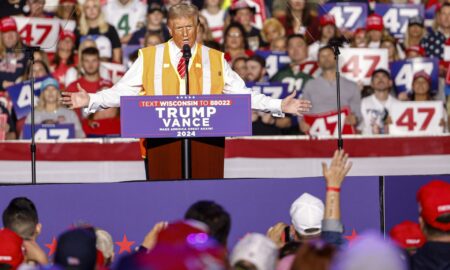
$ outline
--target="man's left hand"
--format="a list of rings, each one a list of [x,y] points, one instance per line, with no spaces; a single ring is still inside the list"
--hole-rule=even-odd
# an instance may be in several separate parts
[[[283,113],[287,113],[295,115],[300,116],[304,113],[309,111],[312,106],[310,101],[301,99],[295,99],[296,91],[293,91],[290,95],[282,100],[281,107]]]

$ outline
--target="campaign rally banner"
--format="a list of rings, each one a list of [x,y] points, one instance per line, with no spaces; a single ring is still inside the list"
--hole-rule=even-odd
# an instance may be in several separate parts
[[[0,141],[4,141],[6,138],[6,129],[7,119],[7,115],[5,114],[0,114]]]
[[[289,57],[286,52],[268,51],[263,51],[257,50],[255,54],[265,59],[266,63],[266,71],[269,77],[270,78],[275,75],[278,71],[291,62]]]
[[[105,78],[113,82],[113,84],[117,83],[123,76],[126,72],[126,68],[121,64],[106,62],[101,62],[100,66],[101,72],[101,74],[105,74],[109,77]]]
[[[18,120],[19,119],[24,118],[30,113],[31,109],[31,85],[30,81],[26,81],[21,83],[11,86],[6,89],[13,104],[13,107],[15,111]],[[41,91],[40,86],[41,88],[41,82],[50,77],[43,77],[35,80],[34,89],[34,93],[35,97],[34,101],[36,106]]]
[[[415,58],[404,60],[396,61],[390,64],[391,75],[394,85],[395,90],[397,94],[403,92],[412,92],[412,83],[414,74],[420,71],[424,71],[431,76],[431,87],[430,91],[433,93],[436,93],[438,89],[438,84],[439,60],[434,58]]]
[[[13,17],[16,22],[19,34],[23,42],[28,45],[35,46],[40,46],[42,50],[49,52],[56,52],[57,42],[58,42],[61,25],[61,20],[57,19],[49,18],[20,17],[19,17]]]
[[[341,75],[350,80],[356,82],[361,82],[365,85],[369,85],[373,71],[382,68],[387,70],[389,69],[388,60],[388,50],[383,48],[383,49],[352,48],[351,48],[341,48],[341,54],[339,58],[339,62]]]
[[[330,14],[334,16],[336,22],[336,26],[341,29],[343,28],[354,31],[358,28],[365,28],[365,25],[368,14],[368,9],[367,4],[363,3],[345,2],[341,2],[337,3],[328,3],[318,7],[320,17],[324,14]]]
[[[304,121],[311,126],[308,134],[312,136],[338,136],[338,111],[331,111],[319,114],[304,114]],[[350,115],[350,109],[347,107],[343,107],[341,110],[341,124],[342,134],[355,134],[354,128],[351,125],[345,124],[345,119],[347,115]]]
[[[424,101],[420,102],[414,101],[409,102],[401,102],[392,107],[390,111],[390,116],[392,120],[392,124],[389,127],[389,133],[395,135],[413,135],[436,134],[442,134],[444,131],[443,120],[444,122],[443,109],[443,103],[440,101]]]
[[[376,3],[374,12],[379,15],[383,17],[384,28],[389,31],[391,35],[398,39],[403,39],[406,32],[409,18],[419,15],[423,18],[424,16],[424,9],[422,4],[380,4]]]
[[[184,96],[125,96],[121,97],[121,131],[122,137],[135,138],[157,138],[196,137],[246,136],[252,134],[251,119],[251,95],[186,95]]]
[[[293,91],[289,91],[288,86],[289,88],[289,84],[281,82],[258,82],[254,83],[250,82],[247,82],[246,85],[248,88],[252,88],[252,90],[257,92],[262,93],[275,99],[282,99],[288,96]],[[300,92],[297,93],[300,94]],[[298,96],[297,94],[296,97]]]
[[[75,138],[75,133],[74,124],[36,124],[35,127],[35,140],[39,141],[40,140],[47,140],[51,139],[56,140],[64,140],[68,139]],[[23,139],[31,139],[32,132],[31,131],[31,124],[25,124],[23,130]]]

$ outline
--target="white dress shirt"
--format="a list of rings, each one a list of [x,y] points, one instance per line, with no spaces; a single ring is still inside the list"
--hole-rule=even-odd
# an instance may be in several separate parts
[[[140,53],[138,58],[120,80],[112,87],[94,94],[89,94],[90,99],[87,112],[92,113],[107,108],[120,106],[120,96],[134,96],[138,95],[142,88],[143,64],[143,57]],[[224,84],[223,94],[252,94],[252,109],[258,110],[271,113],[275,116],[282,116],[281,105],[281,100],[272,98],[260,93],[253,91],[246,87],[245,83],[230,67],[227,62],[223,58]],[[169,53],[171,60],[171,64],[176,68],[181,57],[180,50],[171,39],[169,42]],[[191,49],[192,55],[195,56],[196,44]],[[179,86],[184,86],[183,79]],[[190,61],[189,69],[190,68],[193,61]]]

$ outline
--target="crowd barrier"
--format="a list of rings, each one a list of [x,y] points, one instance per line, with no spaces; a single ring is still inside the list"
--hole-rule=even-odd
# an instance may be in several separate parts
[[[129,139],[83,139],[85,140],[49,141],[37,143],[37,183],[72,183],[137,181],[145,179],[144,163],[141,159],[137,140]],[[225,159],[225,178],[280,178],[321,176],[321,162],[329,160],[337,146],[336,140],[331,138],[310,138],[306,136],[284,136],[282,137],[258,137],[230,138],[226,140]],[[351,136],[344,136],[344,148],[349,154],[354,165],[349,175],[356,176],[404,175],[450,174],[450,134],[441,136],[413,137],[379,136],[375,137]],[[31,178],[30,146],[28,141],[8,141],[0,143],[0,183],[29,183]]]

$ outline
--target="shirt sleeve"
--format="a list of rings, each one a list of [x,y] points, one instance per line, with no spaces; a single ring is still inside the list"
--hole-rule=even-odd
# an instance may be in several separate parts
[[[234,72],[225,60],[226,59],[222,59],[224,66],[224,81],[225,83],[223,93],[226,94],[251,94],[251,103],[252,109],[266,112],[270,112],[274,116],[282,117],[283,115],[281,108],[281,99],[274,99],[265,95],[252,90],[246,87],[245,82],[239,76],[236,72]]]
[[[99,92],[94,94],[89,94],[90,98],[89,104],[85,111],[89,113],[93,113],[100,110],[112,107],[120,107],[120,96],[134,96],[138,95],[142,88],[143,61],[143,57],[140,52],[137,59],[130,68],[120,80],[115,85],[108,89]]]

